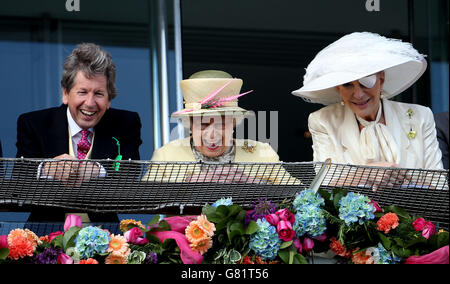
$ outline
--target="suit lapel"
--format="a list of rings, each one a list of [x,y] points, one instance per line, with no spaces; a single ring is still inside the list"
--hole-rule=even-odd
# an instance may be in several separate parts
[[[110,120],[109,110],[104,115],[99,123],[94,128],[95,132],[95,136],[91,156],[92,159],[108,159],[106,158],[114,159],[118,154],[118,148],[115,141],[112,137],[114,137],[120,141],[121,141],[121,137],[118,136],[118,134],[114,133],[114,122]]]
[[[67,105],[62,105],[56,112],[55,119],[53,122],[53,126],[47,128],[47,132],[49,151],[53,154],[49,155],[53,157],[65,153],[69,153],[69,136],[67,116]]]
[[[343,126],[342,124],[338,131],[340,140],[343,147],[343,155],[348,157],[344,160],[348,160],[349,157],[353,163],[360,163],[360,154],[359,139],[360,133],[358,125],[354,114],[351,109],[346,106],[342,108],[344,108],[344,117]]]

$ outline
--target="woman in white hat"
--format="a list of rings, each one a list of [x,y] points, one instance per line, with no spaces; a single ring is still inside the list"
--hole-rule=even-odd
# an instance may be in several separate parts
[[[333,163],[391,167],[437,169],[442,169],[441,154],[436,136],[435,124],[432,111],[428,108],[420,105],[397,102],[389,100],[411,86],[425,71],[427,64],[423,56],[408,43],[367,32],[357,32],[342,37],[319,52],[307,68],[302,88],[292,92],[306,101],[328,105],[322,109],[310,114],[308,122],[313,141],[313,161],[323,161],[327,158],[331,158]]]
[[[152,162],[196,162],[243,163],[247,162],[268,163],[279,163],[279,157],[269,144],[251,140],[233,139],[233,133],[235,125],[240,123],[249,112],[239,107],[237,98],[248,93],[239,94],[243,83],[241,79],[234,78],[226,72],[215,70],[206,70],[195,73],[187,79],[180,82],[180,86],[185,102],[185,109],[176,112],[171,116],[182,119],[184,125],[190,127],[192,136],[182,139],[172,141],[155,151],[152,158]],[[200,166],[191,164],[179,165],[156,164],[151,166],[143,178],[146,181],[189,182],[249,182],[254,183],[265,182],[278,183],[283,179],[286,183],[291,176],[278,165],[270,165],[266,167],[261,167],[257,170],[247,168],[227,167]]]

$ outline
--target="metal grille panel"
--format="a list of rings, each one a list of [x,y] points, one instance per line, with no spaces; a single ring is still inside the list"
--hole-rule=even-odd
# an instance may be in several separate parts
[[[120,161],[120,166],[114,160],[90,160],[90,162],[73,160],[26,159],[0,159],[0,209],[46,206],[91,212],[138,213],[179,213],[180,207],[198,209],[207,203],[211,204],[221,197],[232,197],[234,203],[247,208],[259,198],[280,202],[294,198],[297,193],[309,187],[323,163],[313,162],[283,163],[234,163],[230,164],[178,162]],[[449,214],[448,170],[431,170],[387,168],[332,164],[321,185],[322,189],[331,190],[336,187],[342,187],[354,192],[364,194],[377,201],[381,206],[394,205],[402,207],[412,214],[416,214],[438,223],[441,228],[448,228]],[[61,173],[43,171],[56,163],[68,170],[71,166],[79,171],[66,176]],[[94,167],[86,166],[90,163],[103,166],[105,173],[99,177]],[[401,182],[389,182],[394,177]],[[50,175],[60,176],[59,181]],[[115,166],[119,166],[118,171],[114,170]],[[373,182],[374,176],[378,178]]]

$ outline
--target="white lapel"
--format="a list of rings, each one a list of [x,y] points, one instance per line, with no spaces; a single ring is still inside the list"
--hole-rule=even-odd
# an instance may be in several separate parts
[[[402,108],[398,108],[396,103],[388,100],[383,99],[384,113],[386,125],[398,146],[400,154],[399,161],[405,160],[407,157],[407,151],[410,145],[410,142],[407,136],[408,130],[408,124],[406,120],[409,119],[406,114],[406,111],[403,111]]]
[[[354,164],[361,164],[362,162],[360,152],[359,142],[360,138],[360,133],[356,118],[354,114],[349,107],[345,106],[343,107],[344,115],[344,119],[343,124],[339,127],[338,134],[339,135],[338,139],[343,147],[344,160]]]

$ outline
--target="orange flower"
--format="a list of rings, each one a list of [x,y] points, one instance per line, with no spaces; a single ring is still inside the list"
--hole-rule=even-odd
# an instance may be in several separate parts
[[[35,233],[28,229],[24,229],[24,230],[27,235],[28,240],[33,243],[34,248],[38,247],[37,246],[42,244],[42,242],[39,238]]]
[[[107,252],[117,252],[123,254],[127,253],[129,249],[128,246],[128,244],[125,237],[120,235],[115,235],[113,234],[109,237],[111,237],[111,241],[109,242],[109,246],[107,250]]]
[[[352,258],[352,262],[355,264],[374,264],[374,262],[371,256],[372,255],[367,255],[365,249],[364,251],[356,252],[355,251],[358,251],[359,249],[360,248],[356,248],[353,253]]]
[[[394,213],[388,213],[384,215],[377,221],[377,229],[380,231],[384,231],[387,235],[391,229],[395,229],[399,224],[398,222],[399,220],[398,216]]]
[[[206,215],[199,215],[197,219],[197,223],[200,228],[205,231],[206,234],[210,237],[212,237],[213,236],[216,229],[214,224],[208,221]]]
[[[247,255],[242,259],[242,263],[240,264],[278,264],[279,262],[278,260],[274,260],[269,262],[264,261],[260,256],[256,256],[254,261],[252,261],[252,258]],[[240,262],[236,263],[239,264],[239,263]]]
[[[32,256],[34,251],[36,247],[34,246],[33,241],[30,241],[29,237],[26,231],[22,229],[17,229],[10,231],[7,238],[8,240],[9,255],[7,256],[12,259],[17,260],[26,256]]]
[[[50,243],[50,240],[48,235],[44,235],[46,236],[42,236],[41,235],[40,240],[44,242]]]
[[[117,252],[112,252],[111,254],[107,256],[105,260],[105,264],[127,264],[127,256],[121,253]]]
[[[190,245],[193,251],[196,251],[203,255],[203,254],[207,252],[208,249],[212,247],[212,240],[208,237],[206,237],[206,238],[198,240]]]
[[[78,264],[99,264],[98,261],[92,258],[88,258],[87,260],[80,260]]]
[[[125,233],[125,232],[129,230],[128,226],[131,225],[129,224],[135,225],[143,229],[146,229],[144,225],[140,222],[142,221],[136,221],[132,219],[125,219],[120,222],[120,230]]]
[[[195,243],[201,240],[208,238],[208,236],[206,232],[200,227],[197,221],[193,221],[186,227],[185,232],[185,234],[187,238],[191,243]]]
[[[338,240],[334,237],[333,237],[329,240],[331,241],[330,245],[330,249],[336,254],[343,257],[349,258],[352,256],[351,252],[346,249],[345,246],[342,245],[339,240]]]

